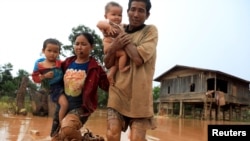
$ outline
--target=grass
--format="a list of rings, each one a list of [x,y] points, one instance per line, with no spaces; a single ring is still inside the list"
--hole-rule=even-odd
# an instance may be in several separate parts
[[[0,111],[2,111],[10,113],[17,113],[17,109],[16,102],[15,98],[6,96],[4,96],[0,98]],[[25,108],[27,112],[32,112],[31,101],[26,99],[25,98],[25,103],[24,110]]]

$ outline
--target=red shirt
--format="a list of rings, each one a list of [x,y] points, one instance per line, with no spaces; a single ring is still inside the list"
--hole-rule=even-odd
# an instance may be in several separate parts
[[[91,114],[97,108],[98,100],[97,90],[98,88],[99,87],[105,91],[108,92],[109,86],[109,81],[108,81],[106,73],[101,65],[92,57],[90,57],[89,60],[89,64],[87,72],[87,77],[86,77],[84,85],[82,89],[82,101],[83,99],[82,107],[84,111],[85,114]],[[76,56],[72,56],[72,57],[65,58],[67,59],[61,63],[63,72],[64,74],[70,64],[74,61],[76,60]]]

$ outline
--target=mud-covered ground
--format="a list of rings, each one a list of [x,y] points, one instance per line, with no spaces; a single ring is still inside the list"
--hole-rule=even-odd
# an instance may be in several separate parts
[[[154,130],[148,131],[147,136],[148,141],[159,141],[157,140],[164,141],[207,141],[207,124],[234,124],[236,123],[221,121],[204,121],[196,119],[183,119],[163,117],[157,117],[157,121],[158,127]],[[1,141],[51,141],[49,136],[52,120],[52,118],[48,117],[41,117],[29,115],[27,116],[16,116],[2,113],[0,116],[0,133]],[[90,129],[94,133],[105,137],[106,127],[106,115],[105,111],[99,111],[99,110],[93,113],[83,129],[86,128]],[[122,134],[122,138],[121,141],[128,141],[128,137],[127,132]],[[243,122],[238,124],[244,124]]]

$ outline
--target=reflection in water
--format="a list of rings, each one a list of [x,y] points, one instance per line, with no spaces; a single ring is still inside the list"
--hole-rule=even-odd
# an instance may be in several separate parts
[[[148,141],[181,141],[207,141],[207,124],[235,124],[235,122],[215,121],[207,121],[188,119],[171,118],[163,117],[157,117],[157,121],[158,127],[154,130],[148,130],[147,135]],[[50,141],[50,137],[49,137],[52,120],[52,118],[48,117],[39,117],[30,115],[28,116],[12,116],[4,114],[0,114],[0,133],[1,141]],[[106,112],[99,110],[93,113],[86,124],[82,129],[87,128],[91,130],[95,134],[97,134],[105,137],[106,131]],[[121,141],[128,141],[128,131],[122,134],[122,138]],[[36,130],[40,133],[37,135],[31,133],[32,130]],[[245,123],[236,123],[239,124],[247,124]]]
[[[27,132],[29,126],[30,120],[21,120],[21,122],[19,132],[17,139],[17,141],[22,141],[22,140]]]

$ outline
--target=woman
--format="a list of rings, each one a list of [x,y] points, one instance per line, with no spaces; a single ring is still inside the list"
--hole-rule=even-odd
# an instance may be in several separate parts
[[[82,125],[84,125],[93,111],[97,108],[97,104],[98,100],[97,93],[98,85],[102,90],[108,91],[109,87],[109,82],[106,73],[96,60],[90,56],[90,54],[94,46],[94,40],[91,34],[84,32],[85,33],[80,33],[75,36],[74,41],[74,51],[75,55],[67,58],[62,63],[62,68],[64,75],[64,86],[65,94],[67,98],[69,104],[68,113],[75,114],[79,117]],[[54,136],[58,131],[58,126],[60,129],[58,122],[58,110],[56,110],[53,121],[51,133],[51,136]]]

